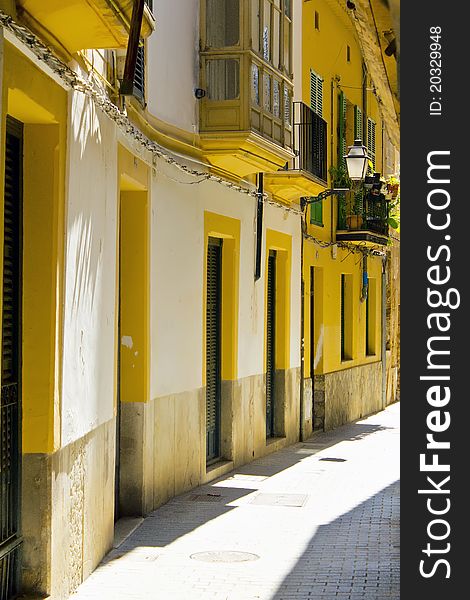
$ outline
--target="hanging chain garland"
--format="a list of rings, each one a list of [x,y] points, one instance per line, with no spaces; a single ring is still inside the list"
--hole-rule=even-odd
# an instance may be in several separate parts
[[[61,79],[64,84],[75,91],[86,94],[108,117],[114,121],[121,131],[136,141],[157,159],[161,159],[188,175],[199,179],[191,183],[197,184],[206,181],[214,181],[226,187],[258,199],[259,192],[240,186],[211,173],[192,169],[179,162],[167,153],[164,148],[149,138],[135,126],[131,122],[125,113],[108,98],[103,91],[99,89],[92,83],[84,79],[55,55],[37,36],[24,26],[19,24],[10,16],[0,10],[0,24],[13,34],[20,42],[29,48],[38,59],[44,63]],[[322,248],[335,246],[346,249],[351,252],[384,257],[386,253],[375,248],[367,248],[344,242],[324,242],[307,233],[305,219],[302,218],[302,235]],[[303,217],[303,210],[282,205],[269,199],[266,193],[263,193],[264,202],[288,213],[292,213]]]

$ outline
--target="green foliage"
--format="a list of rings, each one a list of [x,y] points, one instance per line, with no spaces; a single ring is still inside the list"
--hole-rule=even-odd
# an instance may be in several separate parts
[[[389,217],[388,222],[389,226],[396,230],[398,233],[400,230],[400,183],[398,179],[392,176],[387,180],[387,187],[389,191],[392,195],[393,200],[389,203]]]
[[[329,171],[330,175],[333,181],[333,187],[344,188],[352,188],[352,183],[348,175],[347,169],[345,165],[341,165],[339,166],[330,166]]]

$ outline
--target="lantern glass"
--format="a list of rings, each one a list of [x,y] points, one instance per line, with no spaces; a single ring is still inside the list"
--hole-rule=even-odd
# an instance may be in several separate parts
[[[349,153],[344,157],[346,162],[349,178],[353,181],[359,181],[364,179],[367,173],[368,161],[368,156],[366,148],[362,144],[362,140],[355,140],[354,145],[349,147]]]

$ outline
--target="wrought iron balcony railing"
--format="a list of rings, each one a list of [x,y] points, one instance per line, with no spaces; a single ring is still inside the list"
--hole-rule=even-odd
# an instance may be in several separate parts
[[[369,192],[362,191],[358,192],[352,191],[338,197],[338,230],[345,230],[349,231],[364,230],[374,232],[388,237],[389,204],[383,194],[375,195]]]
[[[308,106],[301,102],[294,102],[294,116],[293,145],[296,156],[293,163],[294,170],[305,170],[326,183],[327,179],[327,123]]]

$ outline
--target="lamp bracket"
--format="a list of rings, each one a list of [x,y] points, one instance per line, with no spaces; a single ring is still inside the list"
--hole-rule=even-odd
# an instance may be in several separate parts
[[[323,200],[332,195],[343,194],[351,190],[349,188],[334,188],[330,189],[327,189],[322,192],[316,196],[310,199],[302,198],[301,201],[301,206],[303,209],[306,205],[310,205],[314,203],[323,201]]]

